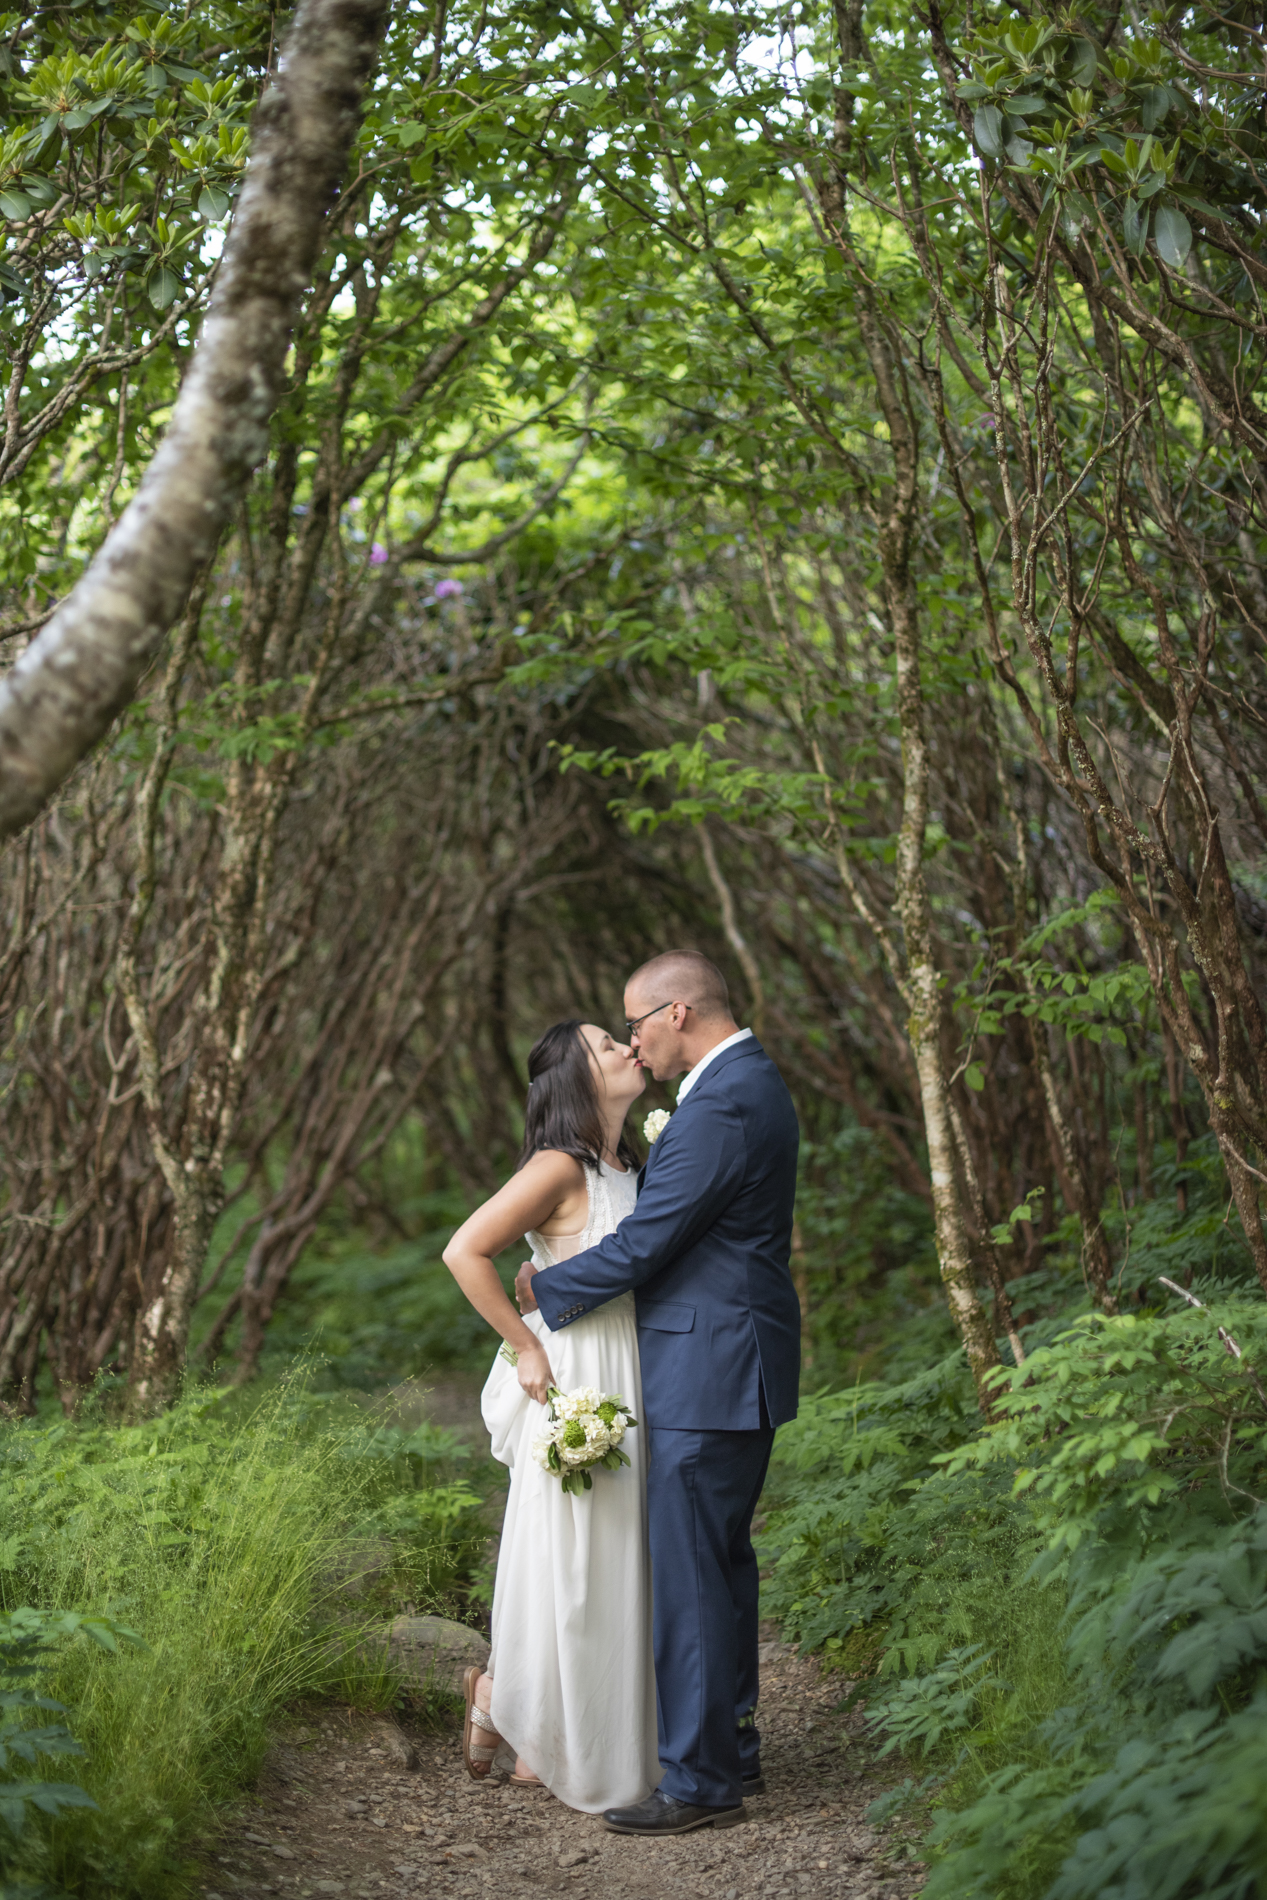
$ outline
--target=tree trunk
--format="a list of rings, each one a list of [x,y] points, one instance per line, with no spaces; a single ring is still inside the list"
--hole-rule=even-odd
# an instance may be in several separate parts
[[[133,1420],[161,1410],[177,1396],[184,1374],[190,1323],[209,1244],[222,1199],[198,1185],[176,1195],[176,1235],[171,1257],[155,1295],[138,1315],[133,1337],[127,1411]]]
[[[850,272],[858,302],[858,321],[889,443],[894,478],[878,509],[878,548],[893,644],[902,763],[902,812],[897,844],[895,898],[902,929],[901,986],[908,1009],[907,1030],[916,1067],[928,1149],[939,1268],[950,1311],[962,1339],[983,1412],[990,1413],[990,1373],[1000,1362],[993,1326],[979,1298],[956,1168],[956,1150],[944,1058],[944,993],[936,958],[924,854],[928,827],[930,765],[922,684],[919,616],[910,560],[918,505],[919,443],[902,362],[901,341],[878,307],[870,274],[856,254],[849,229],[845,181],[852,145],[853,96],[846,86],[837,86],[832,180],[824,196],[829,230]],[[836,9],[841,58],[847,68],[858,59],[862,46],[860,0],[848,0]]]

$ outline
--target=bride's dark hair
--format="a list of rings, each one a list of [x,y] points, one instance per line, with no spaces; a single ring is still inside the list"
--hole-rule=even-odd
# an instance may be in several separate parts
[[[537,1040],[528,1057],[530,1084],[526,1105],[524,1142],[516,1166],[521,1169],[534,1153],[545,1149],[561,1151],[590,1166],[597,1166],[602,1157],[606,1131],[580,1020],[568,1020],[553,1025]],[[617,1151],[619,1161],[637,1170],[641,1162],[623,1131]]]

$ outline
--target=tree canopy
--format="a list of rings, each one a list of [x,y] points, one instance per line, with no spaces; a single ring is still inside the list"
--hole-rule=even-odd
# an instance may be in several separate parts
[[[1262,475],[1262,91],[1258,27],[1235,11],[909,12],[848,2],[835,7],[393,8],[359,135],[297,323],[269,451],[145,694],[67,791],[56,815],[9,854],[10,1113],[49,1116],[32,1062],[66,1075],[39,1166],[10,1175],[8,1379],[72,1281],[95,1308],[95,1344],[75,1320],[72,1384],[118,1353],[178,1378],[193,1305],[233,1267],[210,1260],[215,1224],[245,1193],[255,1238],[215,1340],[254,1310],[255,1337],[312,1225],[444,1073],[432,1135],[467,1179],[514,1137],[515,1018],[538,997],[549,939],[602,930],[568,879],[629,875],[647,909],[710,931],[813,1094],[871,1131],[901,1187],[929,1208],[946,1296],[981,1381],[1016,1332],[1014,1234],[1072,1219],[1094,1297],[1112,1312],[1124,1289],[1104,1207],[1125,1193],[1109,1138],[1130,1096],[1141,1195],[1160,1128],[1182,1156],[1206,1128],[1217,1145],[1254,1270],[1267,1287],[1259,1198],[1267,1132],[1267,1030],[1261,1006]],[[138,485],[172,414],[243,173],[250,113],[277,50],[279,24],[247,8],[57,8],[8,25],[3,326],[11,373],[0,524],[7,555],[9,652],[40,627]],[[315,1024],[349,1007],[340,927],[319,909],[354,860],[407,887],[395,980],[362,896],[337,900],[379,974],[356,979],[387,1057],[358,1082],[344,1053],[318,1088]],[[477,1026],[417,1006],[487,942],[494,1006]],[[145,1270],[70,1267],[95,1220],[136,1233],[142,1196]],[[497,1132],[466,1151],[468,1064],[492,1047]],[[593,814],[594,870],[564,868],[578,811]],[[38,1010],[60,931],[67,1008]],[[575,965],[606,996],[622,952]],[[157,1312],[177,1314],[162,1348],[136,1330]],[[100,1210],[110,1168],[130,1180]]]

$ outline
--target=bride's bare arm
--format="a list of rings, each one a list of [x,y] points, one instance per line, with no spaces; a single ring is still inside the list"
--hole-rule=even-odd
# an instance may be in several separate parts
[[[518,1356],[519,1385],[537,1402],[545,1403],[548,1387],[554,1382],[546,1351],[505,1294],[493,1258],[528,1232],[547,1226],[556,1210],[585,1188],[584,1175],[578,1161],[555,1151],[542,1151],[533,1158],[469,1218],[447,1244],[442,1258],[471,1304]]]

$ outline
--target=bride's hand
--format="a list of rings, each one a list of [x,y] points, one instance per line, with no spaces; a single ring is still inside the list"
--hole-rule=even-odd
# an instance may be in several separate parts
[[[546,1404],[549,1389],[555,1382],[544,1347],[537,1345],[519,1351],[517,1362],[517,1372],[520,1386],[531,1399],[540,1404]]]
[[[532,1262],[523,1262],[515,1279],[515,1293],[521,1313],[525,1314],[538,1310],[537,1302],[532,1291],[531,1282],[537,1270]]]

